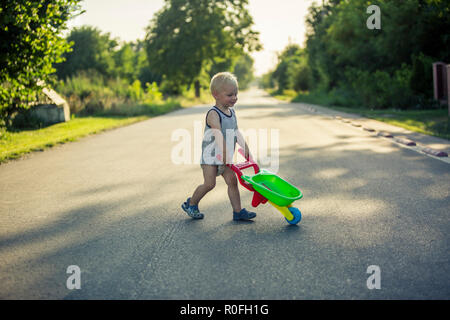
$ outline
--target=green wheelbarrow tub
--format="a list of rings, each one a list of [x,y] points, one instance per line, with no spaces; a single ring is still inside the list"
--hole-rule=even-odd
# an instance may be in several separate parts
[[[289,205],[295,201],[302,198],[303,196],[300,190],[296,187],[281,178],[275,174],[263,169],[257,174],[250,176],[242,175],[242,179],[252,185],[255,190],[267,199],[272,202],[279,206],[283,207]]]

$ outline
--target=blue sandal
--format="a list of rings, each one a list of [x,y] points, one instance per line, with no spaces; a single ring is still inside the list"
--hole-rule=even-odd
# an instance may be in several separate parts
[[[244,207],[240,212],[233,212],[233,220],[237,221],[238,220],[248,220],[252,219],[256,217],[256,213],[247,211]]]
[[[189,205],[190,198],[188,198],[181,206],[182,208],[191,218],[196,219],[203,219],[204,217],[205,216],[201,213],[200,213],[197,205]]]

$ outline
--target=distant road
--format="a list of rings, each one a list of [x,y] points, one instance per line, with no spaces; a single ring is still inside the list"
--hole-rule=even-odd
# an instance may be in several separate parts
[[[302,211],[303,219],[297,226],[290,226],[274,208],[267,204],[254,209],[258,215],[253,223],[232,222],[232,212],[223,178],[218,178],[216,188],[199,203],[205,219],[194,222],[179,207],[203,179],[199,164],[173,164],[172,149],[181,142],[172,140],[172,134],[185,130],[193,145],[196,127],[203,124],[208,106],[185,109],[37,153],[0,165],[0,299],[450,299],[450,217],[450,165],[335,119],[306,105],[280,102],[255,89],[240,94],[237,109],[239,127],[245,131],[278,132],[279,154],[278,174],[303,190],[304,198],[293,204]],[[71,274],[65,273],[72,264],[81,269],[81,289],[67,289],[66,283]],[[379,267],[381,289],[368,289],[367,282],[373,271],[368,266]],[[243,206],[250,209],[251,193],[240,187]]]

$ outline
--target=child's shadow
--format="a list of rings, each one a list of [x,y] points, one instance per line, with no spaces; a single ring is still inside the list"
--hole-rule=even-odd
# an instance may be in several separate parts
[[[256,222],[252,220],[232,220],[227,223],[228,225],[245,224],[253,224]]]
[[[302,227],[296,224],[287,224],[283,226],[282,225],[281,229],[275,227],[279,227],[277,226],[272,226],[275,228],[269,228],[274,232],[279,233],[280,231],[282,232],[291,233],[300,232],[301,228]],[[260,222],[252,220],[231,220],[222,225],[223,226],[234,226],[242,224],[253,225],[257,226]]]
[[[287,224],[282,226],[278,225],[277,226],[273,225],[272,227],[267,225],[263,226],[265,235],[271,234],[279,236],[284,234],[285,235],[293,235],[298,233],[302,231],[302,226],[295,224]],[[261,222],[252,220],[230,220],[224,223],[220,223],[215,228],[231,228],[235,227],[239,225],[244,225],[253,226],[250,230],[253,230],[254,232],[258,232],[253,227],[254,227],[261,226]],[[183,221],[185,226],[198,226],[202,224],[203,219],[193,219],[188,217]]]

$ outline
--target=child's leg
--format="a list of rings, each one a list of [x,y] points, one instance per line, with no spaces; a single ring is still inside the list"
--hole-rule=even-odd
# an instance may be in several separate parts
[[[217,166],[213,165],[201,165],[203,172],[204,179],[204,183],[203,184],[198,186],[194,192],[189,202],[190,202],[189,205],[197,205],[204,196],[215,187],[216,182]]]
[[[242,208],[241,207],[241,203],[239,190],[236,176],[233,170],[231,170],[227,165],[222,175],[228,187],[228,195],[234,212],[240,212]]]

